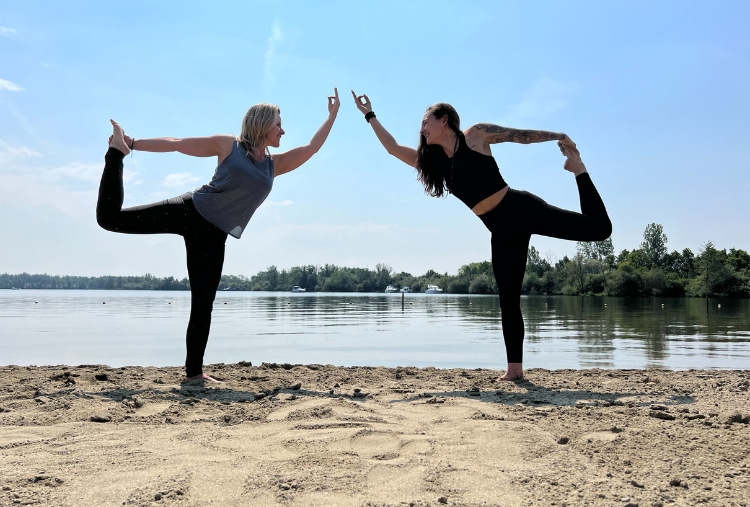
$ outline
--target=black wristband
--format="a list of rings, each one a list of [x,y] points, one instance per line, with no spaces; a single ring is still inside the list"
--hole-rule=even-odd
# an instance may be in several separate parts
[[[131,138],[131,143],[129,147],[130,150],[133,151],[134,144],[135,140],[135,138]]]
[[[375,112],[371,111],[365,114],[365,120],[369,123],[372,118],[376,118]]]

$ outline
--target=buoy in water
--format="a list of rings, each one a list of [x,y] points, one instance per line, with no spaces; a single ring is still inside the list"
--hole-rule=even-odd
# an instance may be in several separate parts
[[[721,308],[721,304],[718,304],[718,308]]]
[[[106,304],[106,302],[102,302],[102,304]]]

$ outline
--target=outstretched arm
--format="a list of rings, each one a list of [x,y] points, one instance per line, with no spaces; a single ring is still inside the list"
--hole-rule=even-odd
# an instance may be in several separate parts
[[[328,97],[328,106],[329,116],[317,131],[309,143],[306,145],[295,148],[283,153],[271,155],[274,162],[274,175],[277,176],[287,173],[299,167],[312,157],[322,146],[326,140],[336,119],[340,103],[336,87],[334,90],[335,94]]]
[[[575,149],[575,144],[566,134],[539,130],[529,130],[517,129],[486,123],[474,124],[465,134],[487,148],[489,144],[508,142],[526,144],[550,141],[559,141],[571,148]]]
[[[417,161],[417,151],[410,147],[399,145],[393,137],[382,125],[377,118],[373,116],[369,122],[378,139],[388,152],[403,162],[413,167],[416,167]],[[364,114],[372,112],[372,106],[369,98],[365,95],[357,96],[352,89],[352,94],[354,98],[357,108]]]
[[[160,138],[140,139],[135,139],[132,143],[132,149],[137,151],[158,152],[178,152],[187,155],[197,157],[207,157],[216,156],[222,159],[226,157],[231,150],[234,141],[234,137],[228,134],[221,134],[207,137],[179,138],[165,137]],[[125,136],[126,143],[131,147],[131,140],[129,136]]]

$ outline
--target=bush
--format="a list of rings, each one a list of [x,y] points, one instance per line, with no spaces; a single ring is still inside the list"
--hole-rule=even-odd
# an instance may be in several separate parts
[[[493,284],[487,275],[481,274],[473,279],[469,287],[469,293],[474,294],[493,294]]]

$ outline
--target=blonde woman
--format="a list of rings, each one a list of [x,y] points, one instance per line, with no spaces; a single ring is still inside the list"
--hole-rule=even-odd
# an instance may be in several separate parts
[[[284,132],[281,125],[280,111],[277,106],[263,103],[252,106],[244,117],[240,136],[216,135],[207,137],[135,139],[124,134],[123,129],[114,121],[100,186],[97,207],[97,220],[100,226],[109,231],[130,234],[177,234],[183,237],[186,246],[188,275],[191,287],[191,310],[187,333],[186,380],[217,381],[202,372],[203,357],[209,334],[212,308],[222,271],[226,238],[230,235],[239,239],[253,214],[271,191],[274,178],[300,167],[322,147],[335,121],[339,107],[338,93],[334,88],[334,96],[328,97],[328,117],[307,145],[298,147],[283,153],[270,154],[269,147],[278,148]],[[131,150],[155,152],[177,152],[196,157],[217,157],[217,166],[211,181],[195,190],[167,200],[123,209],[123,159]]]

